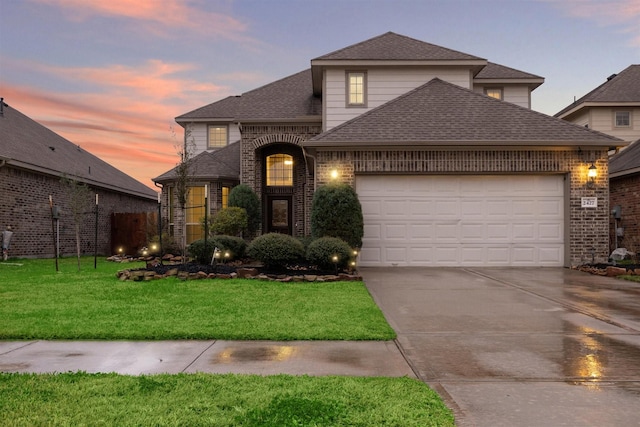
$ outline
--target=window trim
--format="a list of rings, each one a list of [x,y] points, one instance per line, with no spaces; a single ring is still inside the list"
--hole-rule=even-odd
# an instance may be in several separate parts
[[[222,148],[229,145],[229,126],[225,124],[209,124],[207,127],[207,150],[214,150]],[[225,141],[223,145],[217,145],[211,146],[211,129],[213,128],[220,128],[220,129],[224,128],[226,133],[225,137]]]
[[[366,108],[368,101],[367,93],[368,85],[368,81],[367,72],[364,70],[347,70],[345,73],[345,104],[347,108]],[[351,84],[350,80],[352,75],[362,75],[362,103],[353,103],[350,101],[351,97]]]
[[[504,100],[504,88],[502,87],[484,87],[483,89],[484,95],[488,96],[494,99]],[[498,98],[496,98],[488,94],[489,91],[499,91],[500,93],[500,97]]]
[[[613,122],[615,128],[630,128],[632,123],[632,112],[629,110],[614,110],[613,119],[614,124]],[[625,114],[626,112],[627,124],[618,124],[618,114],[621,114],[619,113]]]

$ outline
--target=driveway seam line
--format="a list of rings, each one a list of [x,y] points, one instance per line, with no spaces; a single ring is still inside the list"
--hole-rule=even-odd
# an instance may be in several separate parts
[[[199,360],[199,358],[213,346],[217,341],[218,340],[213,340],[211,344],[208,346],[200,353],[183,369],[179,372],[183,373]]]

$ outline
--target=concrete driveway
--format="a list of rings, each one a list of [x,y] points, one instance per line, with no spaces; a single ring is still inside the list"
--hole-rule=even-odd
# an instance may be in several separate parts
[[[397,333],[399,346],[418,377],[440,393],[455,414],[459,426],[640,426],[640,284],[559,268],[362,268],[361,272],[372,295]]]

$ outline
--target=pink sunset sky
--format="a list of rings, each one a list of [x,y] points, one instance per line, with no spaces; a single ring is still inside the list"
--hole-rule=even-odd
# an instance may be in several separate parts
[[[546,83],[533,93],[533,109],[552,115],[630,64],[640,63],[640,0],[327,0],[323,1],[295,0],[210,1],[202,0],[0,0],[0,96],[11,106],[152,188],[151,179],[176,166],[178,145],[183,141],[182,128],[174,122],[174,117],[231,95],[236,95],[307,68],[312,58],[390,31],[457,50],[545,77]]]

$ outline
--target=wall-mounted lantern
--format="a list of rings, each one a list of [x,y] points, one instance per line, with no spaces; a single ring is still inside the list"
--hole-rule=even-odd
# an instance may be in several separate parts
[[[591,189],[595,188],[595,180],[597,176],[597,168],[593,162],[592,162],[588,169],[588,178],[587,187]]]
[[[332,180],[334,180],[338,179],[339,175],[339,173],[337,169],[332,169],[330,173],[330,176]]]

